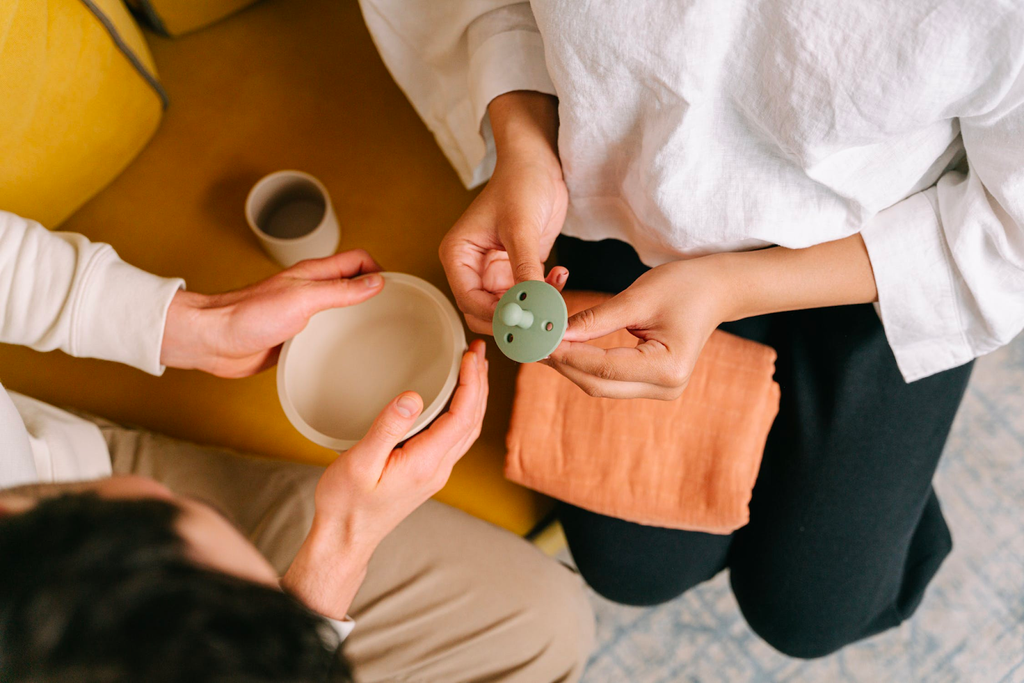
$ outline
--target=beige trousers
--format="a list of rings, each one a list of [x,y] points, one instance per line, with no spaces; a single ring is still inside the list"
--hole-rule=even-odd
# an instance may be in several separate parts
[[[593,615],[578,575],[540,553],[522,538],[431,500],[415,512],[380,545],[369,566],[368,575],[350,610],[357,626],[343,647],[360,683],[384,681],[446,683],[494,681],[532,683],[575,681],[580,677],[593,642]],[[126,428],[92,417],[108,441],[115,474],[133,473],[153,478],[179,493],[197,496],[220,507],[282,573],[289,565],[312,523],[314,486],[323,468],[241,456],[228,450],[196,445],[140,430]]]

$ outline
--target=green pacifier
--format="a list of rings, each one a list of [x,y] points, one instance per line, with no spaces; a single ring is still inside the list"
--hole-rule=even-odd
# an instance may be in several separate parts
[[[567,329],[568,315],[564,300],[557,289],[543,281],[524,281],[509,289],[498,302],[492,324],[494,337],[500,350],[509,358],[520,363],[536,362],[549,356],[559,345]]]

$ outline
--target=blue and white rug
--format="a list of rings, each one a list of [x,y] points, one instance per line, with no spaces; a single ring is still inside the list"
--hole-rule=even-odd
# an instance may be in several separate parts
[[[668,604],[650,609],[623,607],[593,596],[598,622],[598,644],[583,683],[673,683],[680,682],[775,683],[863,682],[878,683],[1024,683],[1024,336],[1010,346],[980,360],[954,426],[935,484],[954,538],[954,551],[944,564],[913,619],[902,626],[818,661],[791,660],[770,648],[748,629],[730,592],[725,574]]]

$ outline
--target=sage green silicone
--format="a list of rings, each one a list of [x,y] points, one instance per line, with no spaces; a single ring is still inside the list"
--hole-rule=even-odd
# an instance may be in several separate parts
[[[503,295],[496,308],[492,324],[493,333],[499,349],[509,358],[520,363],[536,362],[549,356],[559,345],[567,328],[568,314],[564,300],[558,290],[543,281],[525,281],[514,286]]]

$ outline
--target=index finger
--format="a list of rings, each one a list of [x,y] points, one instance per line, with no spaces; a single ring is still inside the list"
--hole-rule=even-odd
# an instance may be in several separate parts
[[[367,251],[360,249],[355,249],[323,258],[306,260],[295,265],[287,271],[292,275],[312,280],[325,280],[347,278],[361,274],[381,271],[382,269]]]
[[[612,297],[597,305],[579,312],[570,317],[564,339],[568,341],[577,342],[588,341],[611,333],[637,323],[638,308],[625,292]]]
[[[505,233],[506,237],[504,245],[505,249],[508,253],[514,279],[516,283],[528,280],[544,280],[544,267],[540,254],[539,233],[528,226],[518,226]]]

